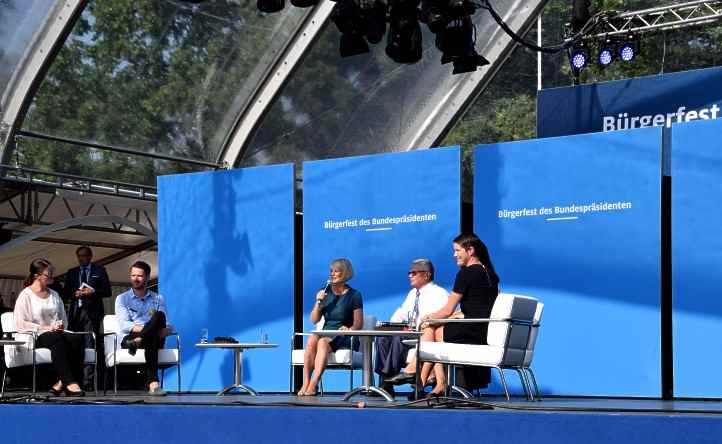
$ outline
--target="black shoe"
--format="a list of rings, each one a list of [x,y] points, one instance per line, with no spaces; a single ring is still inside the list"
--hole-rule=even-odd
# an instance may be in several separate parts
[[[64,390],[63,388],[59,389],[54,389],[56,388],[51,387],[49,391],[49,394],[51,394],[57,397],[57,396],[61,396],[64,392]]]
[[[138,349],[138,345],[136,341],[132,339],[128,338],[123,341],[123,348],[126,348],[131,356],[135,355]]]
[[[415,382],[415,373],[407,373],[403,371],[398,374],[392,377],[385,380],[385,382],[395,385],[399,385],[411,383]]]

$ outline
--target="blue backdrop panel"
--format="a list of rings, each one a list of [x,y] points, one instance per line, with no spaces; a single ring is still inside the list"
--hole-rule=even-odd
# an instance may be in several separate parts
[[[475,153],[475,231],[487,243],[501,280],[502,291],[532,295],[546,304],[534,364],[544,393],[572,395],[660,396],[660,269],[660,163],[661,129],[638,130],[478,146]]]
[[[722,361],[719,351],[718,332],[722,331],[722,299],[719,294],[722,286],[722,208],[719,203],[722,192],[722,143],[720,139],[722,121],[712,121],[675,125],[672,130],[672,225],[674,376],[674,392],[677,397],[722,397],[722,381],[714,376]]]
[[[722,67],[635,78],[609,82],[543,90],[538,94],[537,137],[548,137],[666,125],[700,119],[714,119],[722,117],[722,89],[718,87],[722,80]]]
[[[293,254],[294,174],[292,165],[275,166],[159,177],[159,254],[161,290],[168,300],[170,320],[179,330],[183,339],[183,388],[190,390],[216,390],[232,383],[233,354],[228,350],[199,350],[194,347],[202,328],[208,328],[211,336],[232,336],[242,342],[258,342],[262,330],[269,335],[270,341],[279,345],[277,349],[248,351],[244,356],[244,381],[257,390],[280,391],[287,389],[290,334],[293,330],[293,287],[294,269]]]
[[[331,260],[341,257],[349,257],[357,274],[349,284],[363,294],[365,314],[375,316],[380,320],[388,320],[410,289],[407,273],[411,260],[423,257],[431,259],[436,268],[436,282],[448,289],[453,282],[456,267],[452,257],[451,241],[460,229],[460,148],[449,148],[308,162],[303,165],[304,187],[304,320],[306,332],[311,329],[309,315],[317,291],[325,285]],[[346,375],[324,375],[326,389],[346,390],[349,384]]]

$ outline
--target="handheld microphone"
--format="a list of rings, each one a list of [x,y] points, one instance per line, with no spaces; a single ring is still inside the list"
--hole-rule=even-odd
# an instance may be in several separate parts
[[[331,284],[331,280],[329,279],[328,278],[325,282],[323,287],[321,288],[324,290],[328,289],[328,288]]]

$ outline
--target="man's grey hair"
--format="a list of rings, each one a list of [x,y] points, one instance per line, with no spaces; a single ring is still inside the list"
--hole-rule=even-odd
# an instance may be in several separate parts
[[[413,261],[411,265],[411,269],[419,271],[425,271],[429,272],[430,277],[430,281],[433,281],[434,277],[434,266],[430,259],[421,258]]]

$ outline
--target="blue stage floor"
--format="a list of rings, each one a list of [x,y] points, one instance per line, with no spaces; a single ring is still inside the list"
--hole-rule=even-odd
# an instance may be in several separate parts
[[[85,443],[213,443],[383,443],[397,441],[409,443],[434,441],[453,442],[613,443],[718,443],[722,438],[722,401],[662,401],[656,400],[551,398],[538,402],[492,398],[479,399],[476,405],[467,404],[387,402],[368,399],[362,408],[357,401],[344,402],[337,395],[302,399],[289,395],[235,396],[218,397],[207,394],[185,394],[156,398],[130,394],[115,396],[69,400],[64,398],[27,400],[0,406],[3,442],[32,443],[62,442]]]

